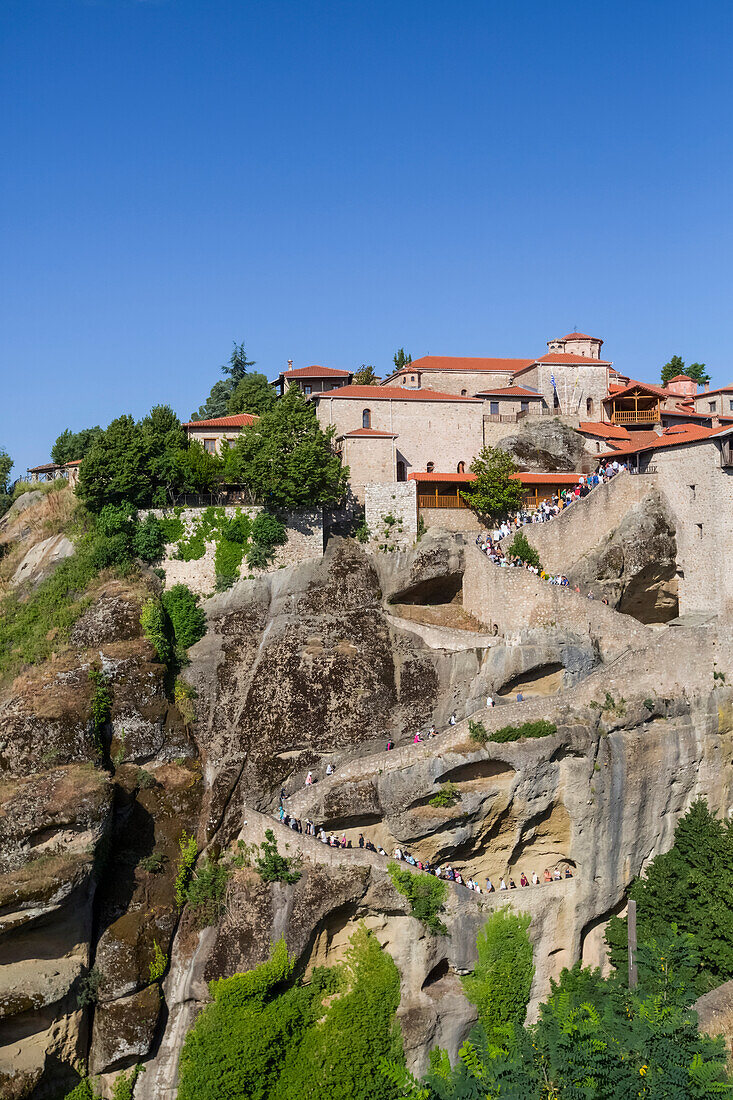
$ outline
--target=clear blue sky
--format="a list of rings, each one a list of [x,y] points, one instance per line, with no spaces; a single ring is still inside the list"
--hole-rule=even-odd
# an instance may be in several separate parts
[[[203,401],[236,339],[270,377],[292,360],[351,368],[371,362],[384,374],[399,344],[414,354],[532,356],[574,326],[605,339],[604,351],[624,372],[653,381],[671,354],[708,363],[715,385],[732,381],[731,59],[733,6],[728,0],[614,0],[608,3],[402,0],[3,0],[0,11],[1,133],[0,237],[2,386],[0,441],[16,459],[15,475],[46,458],[55,435],[168,401],[184,419]]]

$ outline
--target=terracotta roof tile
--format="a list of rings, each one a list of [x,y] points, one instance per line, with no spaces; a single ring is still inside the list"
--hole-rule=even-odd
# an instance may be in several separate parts
[[[633,443],[622,447],[613,452],[608,452],[598,457],[616,458],[637,453],[641,451],[651,451],[666,447],[697,442],[711,438],[731,429],[725,428],[705,428],[699,425],[690,424],[686,425],[678,425],[665,429],[661,436],[656,436],[655,440],[650,442]]]
[[[186,422],[182,426],[185,428],[195,429],[202,428],[220,429],[250,426],[259,418],[255,415],[243,413],[212,419]]]
[[[630,434],[628,430],[619,425],[593,422],[579,422],[579,431],[602,438],[628,440],[630,439]]]
[[[603,360],[575,354],[555,352],[549,352],[546,354],[542,355],[537,358],[536,362],[546,364],[571,364],[584,365],[586,364],[610,366],[610,361]]]
[[[392,433],[369,428],[360,428],[353,431],[342,433],[341,438],[396,438],[398,433]]]
[[[544,396],[535,390],[531,390],[518,386],[511,386],[502,388],[501,387],[491,390],[482,390],[474,396],[490,395],[491,396],[524,397],[542,400]]]
[[[311,377],[313,378],[346,377],[350,377],[354,372],[315,365],[285,371],[281,371],[279,377],[286,380]]]
[[[407,387],[355,385],[351,384],[319,394],[313,394],[313,398],[316,402],[323,398],[355,399],[376,401],[383,400],[445,401],[480,403],[479,399],[471,397],[444,393],[427,389],[411,389]]]
[[[523,359],[513,358],[452,357],[447,356],[425,356],[415,360],[391,376],[418,370],[468,371],[512,373],[533,364],[535,360],[528,358]]]
[[[582,333],[578,332],[573,332],[561,338],[561,340],[565,341],[575,339],[590,339],[602,344],[603,342],[601,339],[592,337],[587,334]]]

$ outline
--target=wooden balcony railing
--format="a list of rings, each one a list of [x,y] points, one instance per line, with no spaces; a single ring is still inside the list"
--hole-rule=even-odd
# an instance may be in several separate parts
[[[658,423],[661,418],[659,411],[656,408],[647,410],[618,411],[614,411],[611,420],[614,424],[648,424]]]
[[[418,503],[420,508],[434,508],[447,509],[466,508],[468,507],[464,500],[457,494],[442,495],[428,494],[420,494],[418,498]]]

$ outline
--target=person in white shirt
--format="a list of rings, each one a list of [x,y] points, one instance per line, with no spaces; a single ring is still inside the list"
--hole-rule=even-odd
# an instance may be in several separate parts
[[[505,891],[508,889],[506,884],[504,878],[500,878],[500,885],[499,890],[501,891]]]

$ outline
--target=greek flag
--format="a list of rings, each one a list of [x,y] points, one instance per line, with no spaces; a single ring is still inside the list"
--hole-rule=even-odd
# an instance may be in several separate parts
[[[551,375],[551,381],[555,394],[557,394],[557,390],[556,381],[554,376],[554,372],[552,372]]]

